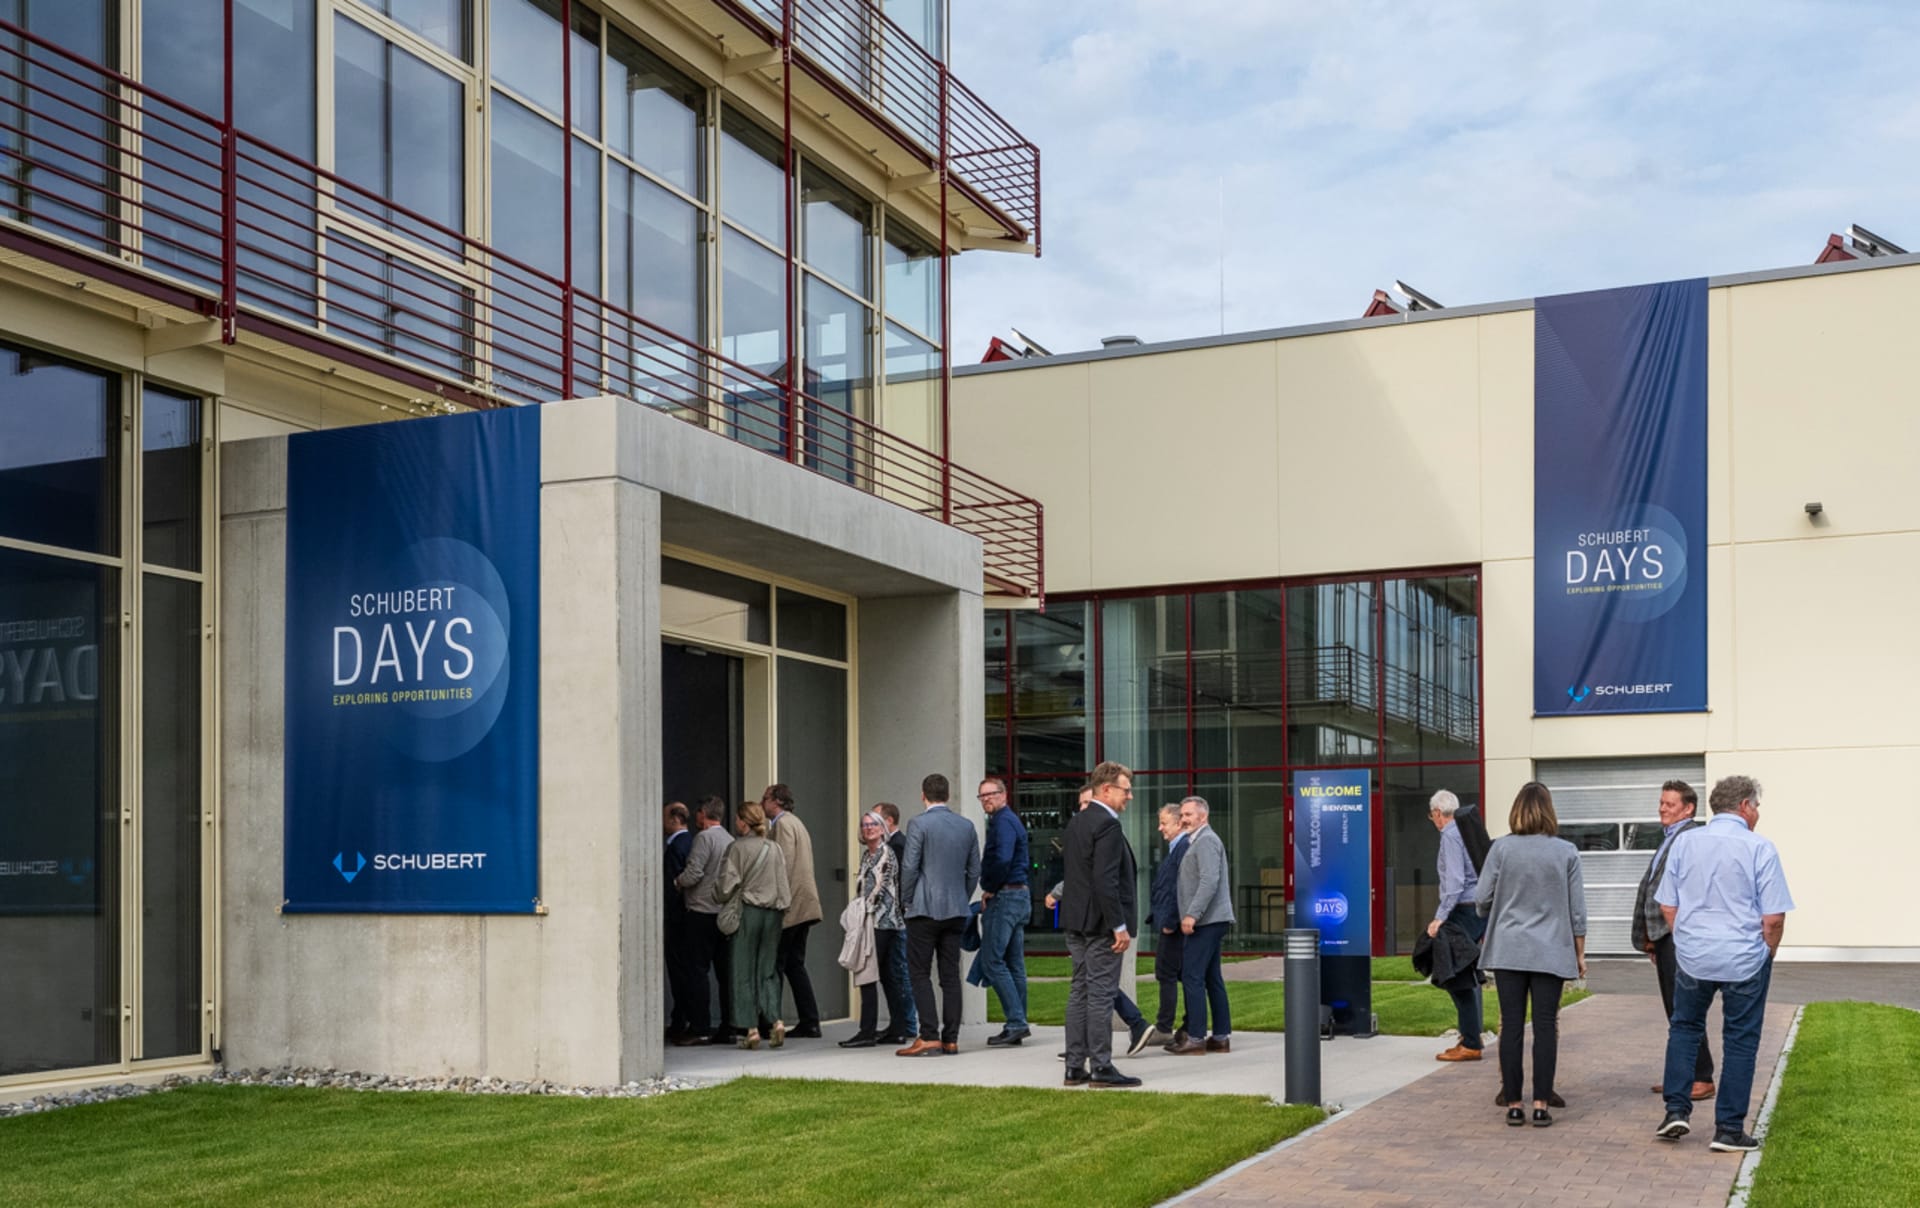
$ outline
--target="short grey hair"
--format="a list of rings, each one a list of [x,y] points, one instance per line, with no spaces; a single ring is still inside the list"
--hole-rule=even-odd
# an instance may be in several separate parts
[[[1184,797],[1180,803],[1183,807],[1188,804],[1196,805],[1198,812],[1203,816],[1210,816],[1210,808],[1207,802],[1203,797],[1196,795]]]
[[[1709,804],[1711,811],[1716,814],[1731,812],[1737,809],[1742,802],[1750,800],[1758,804],[1762,790],[1760,783],[1748,775],[1730,775],[1717,781],[1710,793]]]
[[[1436,812],[1447,817],[1455,816],[1460,807],[1460,802],[1456,794],[1450,790],[1442,789],[1433,794],[1430,800],[1430,812]]]
[[[1165,817],[1170,814],[1177,816],[1181,807],[1176,803],[1169,803],[1161,807],[1159,811],[1159,817]]]

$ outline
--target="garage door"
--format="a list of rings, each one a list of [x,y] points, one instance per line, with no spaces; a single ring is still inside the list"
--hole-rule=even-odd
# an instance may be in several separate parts
[[[1638,887],[1662,838],[1657,811],[1661,783],[1678,778],[1693,785],[1705,811],[1704,757],[1683,756],[1537,761],[1536,776],[1552,790],[1561,835],[1580,849],[1589,919],[1587,949],[1590,955],[1635,955],[1631,945],[1632,910]]]

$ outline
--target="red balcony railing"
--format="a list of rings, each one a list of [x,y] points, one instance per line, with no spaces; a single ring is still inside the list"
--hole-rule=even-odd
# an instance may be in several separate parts
[[[800,67],[919,157],[930,168],[946,170],[951,184],[1003,228],[1009,239],[1032,241],[1036,255],[1041,247],[1040,157],[1038,148],[951,73],[944,64],[870,0],[714,0],[723,9],[774,47],[780,46],[788,28]]]
[[[487,406],[603,394],[628,397],[980,537],[988,589],[1037,598],[1042,591],[1040,504],[836,406],[827,385],[811,392],[762,369],[739,363],[616,305],[233,127],[0,20],[0,245],[215,321],[227,343],[251,332],[467,405]]]

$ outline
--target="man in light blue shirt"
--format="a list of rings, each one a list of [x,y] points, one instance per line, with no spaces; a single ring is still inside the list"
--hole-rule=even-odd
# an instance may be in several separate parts
[[[1717,1093],[1714,1152],[1747,1152],[1759,1146],[1744,1130],[1773,959],[1783,935],[1785,914],[1794,907],[1774,844],[1756,834],[1761,788],[1750,776],[1721,778],[1710,794],[1711,821],[1675,840],[1655,897],[1673,934],[1678,963],[1663,1085],[1667,1114],[1655,1135],[1672,1141],[1690,1132],[1691,1084],[1708,1008],[1716,992],[1721,996],[1724,1019],[1721,1071]]]
[[[1438,857],[1439,903],[1426,931],[1429,937],[1437,937],[1442,926],[1450,921],[1477,944],[1484,932],[1485,922],[1473,905],[1473,895],[1479,879],[1456,821],[1461,806],[1456,794],[1442,788],[1431,797],[1429,817],[1440,833]],[[1478,974],[1476,970],[1453,979],[1446,988],[1456,1007],[1459,1042],[1436,1055],[1437,1060],[1451,1062],[1481,1060],[1483,1052],[1483,1015]]]

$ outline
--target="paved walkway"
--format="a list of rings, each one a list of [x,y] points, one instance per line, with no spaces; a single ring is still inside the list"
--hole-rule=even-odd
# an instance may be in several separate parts
[[[1693,1134],[1676,1144],[1654,1140],[1652,1132],[1662,1116],[1661,1102],[1648,1088],[1658,1080],[1666,1038],[1657,1000],[1625,995],[1597,995],[1564,1012],[1556,1088],[1569,1103],[1549,1129],[1509,1128],[1493,1099],[1499,1083],[1493,1051],[1483,1063],[1445,1066],[1355,1112],[1343,1113],[1314,1133],[1189,1196],[1189,1203],[1365,1206],[1370,1205],[1569,1203],[1584,1205],[1724,1205],[1739,1169],[1740,1156],[1710,1153],[1712,1102],[1695,1105]],[[1767,1011],[1748,1122],[1752,1128],[1795,1008],[1775,999]],[[1708,1022],[1717,1058],[1720,1028],[1717,1008]]]

